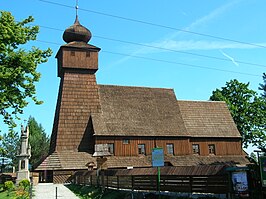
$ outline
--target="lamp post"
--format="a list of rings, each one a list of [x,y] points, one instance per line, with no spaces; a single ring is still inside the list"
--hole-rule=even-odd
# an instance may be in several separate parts
[[[259,170],[259,173],[261,185],[260,189],[261,191],[261,196],[259,197],[263,198],[262,188],[264,183],[263,182],[263,167],[262,169],[263,165],[261,165],[260,154],[261,153],[263,152],[260,150],[254,150],[254,151],[257,155]]]

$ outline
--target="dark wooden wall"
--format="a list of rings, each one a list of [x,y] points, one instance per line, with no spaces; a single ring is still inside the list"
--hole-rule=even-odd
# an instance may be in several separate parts
[[[207,156],[205,155],[209,155],[208,145],[210,144],[214,144],[215,146],[215,155],[241,155],[242,153],[242,147],[241,140],[238,138],[226,138],[222,139],[208,138],[203,139],[201,138],[192,138],[194,139],[190,139],[190,140],[191,154],[192,152],[192,144],[199,144],[200,148],[200,155]]]
[[[78,49],[73,50],[67,49],[68,50],[64,50],[62,54],[62,61],[63,67],[68,68],[75,68],[92,69],[98,69],[98,52],[89,51],[85,52],[84,50],[76,50]]]
[[[241,155],[242,153],[241,141],[239,138],[233,139],[231,138],[225,139],[205,138],[207,139],[197,138],[190,139],[188,138],[163,138],[141,137],[97,137],[95,143],[96,144],[114,143],[114,155],[119,156],[138,156],[138,144],[145,144],[146,155],[150,155],[152,152],[152,148],[156,147],[162,147],[166,155],[167,151],[166,144],[174,144],[174,155],[186,155],[193,154],[192,148],[192,144],[199,144],[200,148],[200,155],[206,156],[209,155],[208,144],[215,144],[215,149],[216,155]],[[123,139],[129,139],[129,144],[123,144]]]

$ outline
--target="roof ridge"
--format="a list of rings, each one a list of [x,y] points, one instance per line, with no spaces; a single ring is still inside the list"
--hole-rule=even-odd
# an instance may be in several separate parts
[[[177,99],[178,102],[193,102],[208,103],[227,103],[224,101],[218,101],[204,100],[183,100]]]
[[[161,90],[159,89],[164,90],[175,90],[172,88],[165,88],[157,87],[143,86],[133,86],[119,85],[105,84],[98,84],[98,86],[107,87],[117,87],[132,88],[136,88],[151,89],[156,89]]]

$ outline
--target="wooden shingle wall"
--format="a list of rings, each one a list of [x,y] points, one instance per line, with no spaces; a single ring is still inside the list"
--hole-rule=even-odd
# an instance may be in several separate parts
[[[58,126],[57,131],[56,150],[77,150],[80,143],[83,137],[90,137],[85,133],[90,133],[87,129],[91,111],[92,112],[100,112],[100,106],[98,94],[98,88],[96,82],[95,75],[89,74],[81,74],[65,73],[62,81],[64,81],[62,88],[62,97],[60,106],[59,110]]]
[[[51,138],[50,154],[56,151],[66,151],[64,150],[93,152],[94,146],[92,135],[92,126],[90,116],[93,113],[99,113],[101,110],[98,87],[96,80],[95,73],[98,68],[98,49],[91,50],[89,45],[85,45],[85,47],[81,48],[65,47],[67,46],[61,47],[57,55],[59,75],[61,79],[56,110],[52,135]]]

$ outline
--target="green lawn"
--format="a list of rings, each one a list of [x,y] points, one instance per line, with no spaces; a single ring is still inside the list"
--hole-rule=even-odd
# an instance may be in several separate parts
[[[3,192],[2,190],[0,193],[0,198],[3,199],[13,199],[15,195],[15,192],[14,191],[9,194],[9,195],[8,197],[8,192],[6,191]]]
[[[71,185],[67,185],[68,188],[82,199],[94,199],[98,198],[105,199],[121,199],[126,197],[129,193],[130,192],[111,190],[106,190],[103,194],[100,188],[97,188],[93,186],[87,186],[75,185],[69,184]]]
[[[70,185],[65,186],[67,187],[78,196],[82,199],[132,199],[131,194],[133,194],[129,191],[125,191],[117,190],[106,189],[103,194],[101,190],[102,189],[92,186],[86,186],[70,184]],[[144,198],[143,193],[139,192],[134,192],[134,199],[144,199],[142,198],[149,199],[193,199],[189,197],[162,195],[159,197],[158,195],[151,193],[150,194],[146,193]],[[199,199],[216,199],[218,198],[212,197],[207,197],[202,196],[204,197],[199,197]]]

